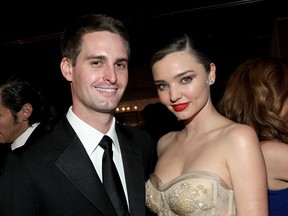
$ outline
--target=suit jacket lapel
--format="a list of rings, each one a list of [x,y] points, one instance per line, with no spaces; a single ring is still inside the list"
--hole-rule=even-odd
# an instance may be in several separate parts
[[[111,202],[103,186],[101,181],[98,176],[96,171],[85,149],[76,134],[74,132],[74,137],[71,142],[66,148],[55,163],[57,167],[61,170],[80,192],[92,203],[105,215],[117,216],[116,215]],[[61,138],[63,140],[63,133]],[[108,207],[110,203],[111,207]]]
[[[141,152],[140,148],[138,148],[137,144],[133,143],[132,140],[133,134],[129,133],[127,130],[123,129],[121,125],[116,126],[116,130],[119,141],[125,173],[126,182],[129,200],[129,204],[130,210],[131,215],[145,215],[145,189],[144,185],[145,183],[145,179],[142,168],[143,166]]]

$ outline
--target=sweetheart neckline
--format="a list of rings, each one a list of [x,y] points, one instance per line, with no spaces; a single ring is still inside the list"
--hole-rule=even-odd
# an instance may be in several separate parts
[[[228,190],[233,191],[233,190],[229,188],[228,184],[220,177],[216,174],[208,171],[190,171],[178,176],[170,181],[163,183],[162,181],[157,174],[153,173],[150,174],[150,179],[149,179],[151,183],[157,190],[162,191],[166,190],[176,183],[181,181],[187,179],[187,176],[191,176],[191,178],[201,178],[205,177],[217,182],[222,186]]]

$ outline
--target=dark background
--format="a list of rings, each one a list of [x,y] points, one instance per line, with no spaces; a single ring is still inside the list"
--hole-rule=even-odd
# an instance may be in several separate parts
[[[12,75],[22,76],[36,83],[41,89],[45,91],[52,103],[60,105],[65,109],[70,103],[70,91],[67,81],[62,77],[59,66],[60,58],[59,40],[62,31],[72,18],[91,12],[105,13],[121,20],[126,24],[130,33],[132,53],[130,65],[130,74],[128,88],[123,100],[130,101],[157,97],[152,80],[149,63],[152,52],[164,41],[179,32],[186,32],[193,35],[210,50],[210,54],[217,67],[217,79],[212,89],[212,95],[215,101],[220,97],[229,76],[235,67],[248,58],[266,55],[279,55],[279,50],[275,49],[275,27],[277,22],[287,21],[288,11],[284,0],[250,0],[233,1],[217,0],[187,0],[185,1],[168,1],[162,2],[134,1],[130,3],[123,1],[75,1],[53,3],[49,1],[39,1],[35,3],[25,1],[18,3],[12,1],[6,2],[6,6],[2,6],[0,16],[1,34],[0,39],[1,61],[1,71],[0,82],[4,81]],[[287,24],[282,33],[286,31]],[[283,46],[287,46],[287,41]]]

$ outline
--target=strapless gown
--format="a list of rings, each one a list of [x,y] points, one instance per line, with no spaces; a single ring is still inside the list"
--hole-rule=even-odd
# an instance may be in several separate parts
[[[159,178],[154,173],[150,175],[150,179],[145,183],[146,191],[146,204],[149,209],[160,216],[202,216],[206,215],[221,216],[236,216],[236,206],[233,191],[229,189],[224,181],[217,175],[209,172],[199,171],[193,171],[180,176],[170,182],[163,184]]]

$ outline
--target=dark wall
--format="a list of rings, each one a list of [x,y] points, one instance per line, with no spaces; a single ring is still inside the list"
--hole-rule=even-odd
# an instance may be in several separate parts
[[[217,1],[190,1],[191,5],[183,4],[172,5],[166,4],[160,9],[143,2],[126,8],[124,4],[119,10],[95,7],[90,7],[91,11],[84,7],[81,12],[81,4],[74,8],[75,13],[64,14],[66,10],[56,11],[59,5],[55,6],[53,13],[49,13],[50,20],[44,19],[39,10],[34,18],[31,14],[28,21],[20,27],[15,25],[7,27],[7,31],[3,30],[5,41],[0,43],[2,72],[0,78],[1,82],[13,75],[19,75],[32,80],[45,90],[53,102],[62,104],[66,108],[70,103],[70,91],[69,86],[62,76],[60,70],[60,55],[59,42],[60,30],[72,15],[89,12],[105,12],[123,20],[126,24],[130,33],[132,53],[130,65],[130,74],[128,88],[123,100],[132,100],[157,96],[155,91],[149,66],[150,57],[155,49],[169,38],[180,32],[186,32],[198,38],[208,50],[217,67],[217,79],[212,89],[212,96],[217,100],[221,95],[227,79],[235,67],[248,58],[264,55],[269,55],[273,29],[276,21],[279,17],[288,17],[288,12],[283,5],[283,1]],[[19,17],[14,17],[20,25],[25,16]],[[22,11],[29,15],[29,10],[19,10],[18,15]],[[6,16],[5,23],[4,27],[8,26],[9,20]],[[19,29],[19,41],[17,37],[17,29]]]

